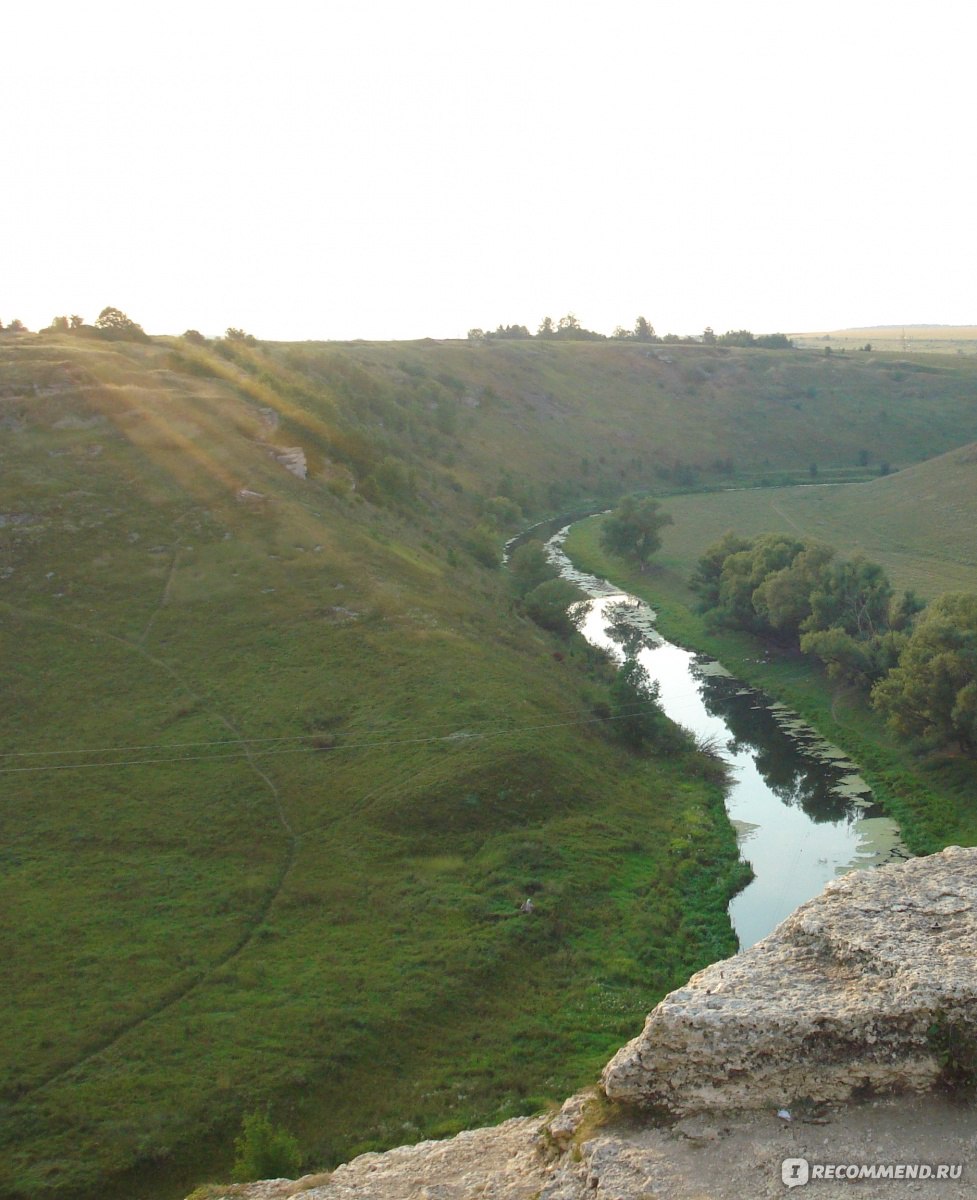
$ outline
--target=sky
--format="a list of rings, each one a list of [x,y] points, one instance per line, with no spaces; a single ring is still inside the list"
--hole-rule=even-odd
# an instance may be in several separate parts
[[[977,6],[958,0],[895,7],[867,0],[708,0],[443,2],[151,0],[47,1],[6,6],[0,25],[0,322],[18,317],[34,330],[61,314],[93,318],[108,304],[122,309],[150,333],[221,332],[233,325],[266,339],[463,338],[472,327],[538,323],[570,313],[605,334],[643,314],[660,334],[734,330],[801,332],[887,324],[977,324],[977,72],[973,67]]]

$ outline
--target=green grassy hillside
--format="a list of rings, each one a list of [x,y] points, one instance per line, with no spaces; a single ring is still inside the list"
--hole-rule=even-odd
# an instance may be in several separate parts
[[[826,355],[815,351],[776,352],[708,347],[649,346],[616,342],[572,343],[502,341],[475,345],[462,343],[352,344],[342,352],[396,390],[405,378],[440,384],[452,391],[464,442],[463,466],[471,479],[485,479],[503,468],[528,485],[559,479],[564,490],[618,494],[623,488],[739,482],[765,477],[774,482],[786,472],[806,479],[813,462],[824,480],[860,472],[862,478],[876,473],[881,462],[902,467],[977,438],[977,365],[966,358],[923,356],[910,360],[881,355]],[[297,363],[327,352],[312,347],[281,351]]]
[[[199,345],[168,338],[146,344],[11,334],[0,338],[0,630],[6,701],[0,712],[4,942],[0,971],[3,1038],[0,1191],[7,1196],[72,1197],[182,1194],[196,1178],[225,1174],[241,1112],[266,1104],[299,1134],[310,1164],[522,1111],[587,1081],[662,993],[733,946],[724,904],[735,875],[735,846],[707,760],[639,760],[615,746],[602,723],[605,677],[584,648],[557,642],[518,613],[492,556],[501,539],[538,515],[626,490],[806,473],[815,451],[820,471],[846,477],[864,456],[904,463],[977,437],[974,372],[955,360],[919,370],[851,357],[582,343]],[[516,913],[527,893],[537,900],[532,918]]]
[[[668,508],[677,522],[664,533],[660,564],[673,572],[677,580],[686,582],[703,550],[730,528],[747,536],[777,530],[793,531],[831,544],[843,555],[862,553],[883,565],[898,588],[912,588],[928,600],[945,591],[977,590],[977,540],[973,527],[977,510],[977,447],[971,444],[880,479],[842,486],[769,488],[669,497]]]
[[[427,399],[406,405],[403,427],[367,378],[337,370],[303,378],[247,352],[243,367],[203,349],[14,338],[2,346],[2,646],[6,700],[0,715],[3,783],[3,1111],[0,1192],[24,1197],[97,1195],[182,1195],[202,1175],[225,1175],[240,1113],[265,1102],[299,1133],[310,1164],[531,1109],[589,1079],[658,995],[734,944],[723,907],[735,870],[735,847],[707,763],[637,759],[616,747],[595,715],[606,690],[584,651],[556,642],[514,611],[504,577],[472,555],[472,527],[491,518],[439,460],[457,451]],[[304,480],[282,466],[282,451],[301,445],[312,468]],[[532,893],[537,913],[523,918],[516,906]]]

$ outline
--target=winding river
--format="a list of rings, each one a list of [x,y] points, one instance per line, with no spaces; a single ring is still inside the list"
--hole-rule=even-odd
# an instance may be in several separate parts
[[[785,707],[735,680],[718,662],[668,643],[654,630],[655,613],[648,605],[599,578],[578,571],[562,550],[569,525],[548,540],[547,554],[563,575],[590,597],[581,631],[588,640],[622,661],[627,646],[659,685],[661,705],[669,717],[712,746],[731,767],[731,782],[725,805],[738,835],[741,856],[751,864],[755,877],[732,901],[728,909],[734,929],[744,949],[766,935],[801,903],[819,893],[827,881],[848,871],[907,857],[894,821],[883,815],[853,761]]]

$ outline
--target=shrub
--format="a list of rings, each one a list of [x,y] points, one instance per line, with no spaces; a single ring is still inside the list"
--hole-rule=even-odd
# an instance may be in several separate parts
[[[265,1112],[253,1111],[243,1117],[241,1134],[235,1139],[235,1151],[234,1176],[240,1181],[285,1177],[292,1178],[298,1173],[302,1157],[297,1140],[283,1128],[273,1126]]]

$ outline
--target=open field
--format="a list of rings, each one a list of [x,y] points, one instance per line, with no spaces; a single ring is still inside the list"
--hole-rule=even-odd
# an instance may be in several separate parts
[[[659,563],[687,580],[703,550],[730,528],[746,536],[782,530],[825,541],[845,557],[860,553],[883,564],[898,589],[911,588],[928,600],[945,591],[977,591],[977,539],[973,517],[977,510],[977,447],[968,446],[891,475],[868,482],[842,486],[770,488],[670,497],[666,505],[677,523],[665,530]]]
[[[796,346],[806,348],[822,348],[826,346],[847,352],[861,352],[866,345],[871,345],[873,351],[899,354],[912,353],[960,354],[977,355],[977,326],[944,326],[908,325],[904,326],[880,326],[794,334],[790,335]]]
[[[160,1200],[227,1169],[241,1112],[266,1104],[300,1135],[308,1165],[529,1110],[586,1082],[663,993],[734,946],[724,906],[737,877],[735,846],[709,761],[634,758],[611,740],[604,724],[607,672],[581,645],[557,641],[519,613],[494,555],[503,538],[536,517],[631,490],[797,477],[849,478],[886,461],[902,466],[977,438],[974,363],[890,365],[884,358],[581,343],[202,345],[166,338],[144,345],[52,336],[0,338],[0,641],[7,701],[0,711],[4,942],[0,973],[3,1037],[0,1193],[16,1197],[123,1197],[152,1177]],[[517,914],[529,893],[538,912]]]

